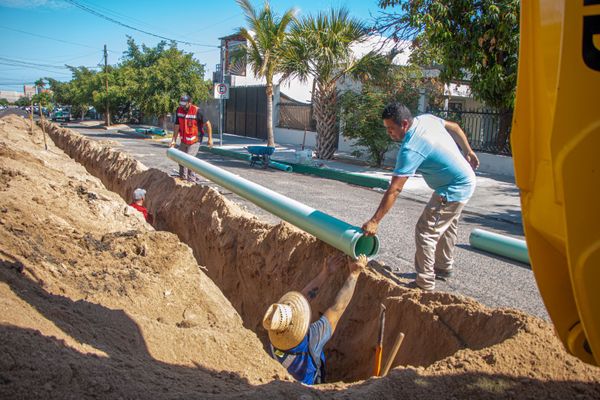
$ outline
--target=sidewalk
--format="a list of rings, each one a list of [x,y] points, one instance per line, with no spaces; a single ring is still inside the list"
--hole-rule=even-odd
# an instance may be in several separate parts
[[[477,215],[521,225],[521,212],[519,191],[512,179],[504,176],[481,173],[477,173],[477,187],[473,196],[465,208],[465,213]],[[321,167],[390,180],[392,176],[391,169],[381,169],[370,167],[346,153],[336,153],[336,160],[313,160],[314,165]],[[432,191],[419,175],[408,180],[400,196],[425,203],[429,200]],[[224,144],[222,148],[231,151],[247,154],[245,147],[251,145],[265,145],[263,140],[227,134],[223,134],[223,140]],[[272,158],[272,160],[296,163],[295,150],[301,150],[300,146],[276,144],[276,150]],[[218,135],[213,135],[214,146],[218,147],[220,143]],[[382,189],[372,189],[382,191]]]

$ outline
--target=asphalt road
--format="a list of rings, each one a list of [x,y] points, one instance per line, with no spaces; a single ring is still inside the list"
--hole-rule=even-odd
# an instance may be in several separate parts
[[[530,266],[482,253],[471,248],[468,243],[468,236],[473,229],[482,228],[515,236],[523,236],[522,225],[505,222],[479,214],[464,214],[459,225],[459,235],[455,258],[455,275],[448,281],[437,281],[436,290],[445,291],[472,297],[491,307],[513,307],[548,320],[547,313],[540,296]],[[248,163],[199,152],[198,157],[241,176],[360,227],[374,213],[382,196],[381,192],[321,178],[298,174],[249,167]],[[413,262],[415,248],[414,241],[414,226],[423,209],[422,203],[401,197],[380,226],[381,249],[377,259],[385,264],[384,273],[393,278],[400,278],[402,282],[415,277]],[[70,127],[95,140],[110,140],[118,142],[124,150],[148,166],[173,174],[178,165],[165,156],[166,144],[158,141],[141,139],[126,134],[89,128],[70,123]],[[207,181],[202,183],[218,188],[221,193],[265,221],[276,223],[279,219],[232,193]]]

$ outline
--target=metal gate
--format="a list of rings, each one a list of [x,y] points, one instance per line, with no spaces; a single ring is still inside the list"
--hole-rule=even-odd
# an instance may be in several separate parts
[[[231,87],[229,97],[225,105],[225,132],[237,135],[267,140],[267,106],[265,86],[246,86],[244,87]]]

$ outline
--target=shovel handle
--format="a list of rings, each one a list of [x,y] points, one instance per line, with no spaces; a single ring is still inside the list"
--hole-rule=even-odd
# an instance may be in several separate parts
[[[402,343],[404,339],[405,335],[404,333],[400,332],[393,347],[389,357],[385,365],[383,370],[382,375],[383,376],[387,375],[392,366],[393,361],[394,361]]]

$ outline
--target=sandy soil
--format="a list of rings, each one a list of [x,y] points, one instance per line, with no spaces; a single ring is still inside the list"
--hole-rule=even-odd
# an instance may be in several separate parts
[[[26,122],[16,117],[0,118],[0,398],[223,398],[227,397],[260,398],[600,398],[600,370],[567,355],[548,323],[512,309],[489,309],[471,299],[443,293],[424,293],[404,288],[377,272],[378,266],[361,276],[354,298],[327,348],[329,377],[337,382],[310,389],[292,382],[283,369],[267,356],[263,348],[265,334],[259,323],[266,306],[287,290],[301,288],[318,270],[323,259],[336,250],[285,223],[274,226],[263,223],[209,188],[179,183],[159,170],[149,169],[106,143],[97,143],[55,125],[46,126],[53,140],[45,152],[39,128],[29,135]],[[390,349],[398,331],[407,335],[390,375],[384,378],[371,378],[380,302],[388,307],[384,349]],[[148,206],[157,219],[153,229],[135,213],[127,212],[125,200],[136,186],[148,189]],[[340,272],[312,303],[315,318],[329,305],[345,277]]]

